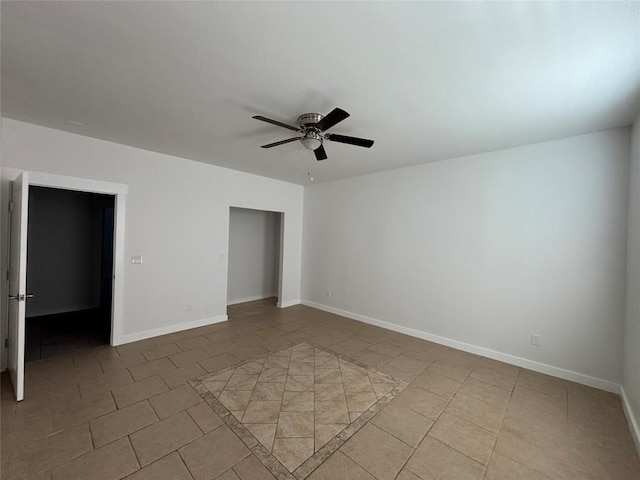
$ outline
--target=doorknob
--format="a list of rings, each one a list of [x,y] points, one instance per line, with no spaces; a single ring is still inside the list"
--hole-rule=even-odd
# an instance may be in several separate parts
[[[28,298],[33,298],[34,296],[34,294],[18,294],[16,295],[8,295],[8,299],[11,300],[24,301]]]

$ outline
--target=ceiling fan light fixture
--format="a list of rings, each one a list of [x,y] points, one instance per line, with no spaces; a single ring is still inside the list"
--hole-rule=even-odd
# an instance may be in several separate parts
[[[322,137],[315,132],[307,132],[304,136],[300,138],[302,145],[306,148],[310,150],[315,150],[322,145]]]

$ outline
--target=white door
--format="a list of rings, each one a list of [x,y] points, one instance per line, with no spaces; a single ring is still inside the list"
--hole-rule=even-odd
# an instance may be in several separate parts
[[[26,292],[27,239],[28,196],[29,192],[28,173],[24,172],[12,183],[10,263],[9,286],[8,363],[8,367],[17,402],[24,399],[24,368],[26,300],[29,296]]]

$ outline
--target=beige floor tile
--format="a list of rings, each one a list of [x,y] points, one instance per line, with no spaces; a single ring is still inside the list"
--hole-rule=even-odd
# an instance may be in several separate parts
[[[386,355],[368,349],[356,355],[355,360],[366,365],[370,367],[379,368],[393,358],[392,356]]]
[[[241,461],[251,453],[250,451],[226,425],[209,433],[179,450],[180,455],[189,469],[195,480],[209,480],[218,476]]]
[[[476,367],[469,377],[484,382],[505,390],[510,391],[512,390],[518,376],[518,369],[501,369],[497,370],[492,368],[480,367]]]
[[[281,401],[250,401],[242,418],[242,423],[277,423],[279,418]]]
[[[171,452],[194,440],[202,435],[200,430],[196,424],[186,412],[181,412],[175,415],[143,429],[130,435],[131,442],[135,450],[141,466],[145,466],[161,458]]]
[[[244,424],[245,426],[252,434],[267,450],[271,451],[273,446],[277,425],[275,424]]]
[[[484,465],[488,463],[497,438],[496,434],[449,413],[445,412],[439,418],[429,432],[430,436],[461,452],[476,461]]]
[[[226,472],[216,478],[215,480],[241,480],[232,468]]]
[[[190,473],[177,452],[174,452],[143,468],[126,479],[128,480],[192,480]]]
[[[226,367],[239,363],[241,360],[233,354],[229,353],[222,353],[224,354],[217,355],[205,360],[199,362],[199,365],[209,372],[216,372]]]
[[[452,398],[455,393],[456,393],[462,384],[458,381],[454,380],[436,374],[429,370],[427,370],[420,374],[412,383],[412,385],[417,386],[447,398]]]
[[[398,395],[394,401],[394,403],[402,404],[431,419],[436,420],[442,412],[448,403],[447,399],[436,394],[417,387],[409,386]]]
[[[337,451],[308,477],[309,480],[375,480],[375,478],[348,457],[339,451]]]
[[[324,384],[342,384],[342,378],[340,369],[334,369],[315,369],[315,383]]]
[[[116,410],[116,405],[110,392],[106,392],[87,399],[72,398],[68,400],[62,413],[58,415],[54,415],[52,421],[52,428],[56,431],[69,427],[85,423],[92,419]]]
[[[564,380],[524,369],[522,369],[517,380],[517,384],[528,389],[533,390],[557,397],[566,398],[567,392],[567,382]]]
[[[192,337],[179,340],[175,342],[183,351],[187,351],[205,347],[212,345],[212,341],[201,335],[200,336]]]
[[[338,369],[339,365],[338,358],[334,355],[327,355],[317,356],[316,354],[314,363],[316,368],[323,369]]]
[[[253,391],[251,399],[255,400],[260,400],[281,401],[283,397],[285,383],[259,383],[255,385]]]
[[[428,435],[415,452],[407,463],[406,469],[417,475],[422,479],[429,480],[435,479],[478,480],[482,478],[484,467],[470,458],[438,441]],[[504,478],[503,480],[517,480]]]
[[[206,359],[212,356],[200,348],[189,350],[174,354],[169,356],[170,360],[178,367],[186,366]]]
[[[502,407],[495,404],[486,402],[469,396],[458,393],[450,402],[445,411],[457,416],[488,430],[497,433],[502,425],[502,422],[506,411],[506,407]]]
[[[340,432],[348,425],[345,424],[315,424],[315,450],[316,452],[322,448],[326,443],[334,437]]]
[[[287,380],[285,386],[285,391],[294,391],[298,392],[303,391],[314,391],[314,376],[300,376],[288,375]]]
[[[478,380],[471,375],[464,383],[460,389],[459,393],[490,403],[500,407],[506,407],[509,402],[511,395],[510,390],[506,390],[485,382]]]
[[[440,360],[436,361],[427,368],[432,373],[445,377],[458,382],[463,382],[467,377],[471,371],[471,369],[467,367],[459,365],[447,363]]]
[[[346,392],[346,397],[347,407],[350,413],[353,412],[362,412],[370,408],[377,400],[375,393],[371,392]]]
[[[487,480],[503,480],[507,479],[522,480],[549,480],[549,478],[531,469],[497,453],[494,453],[489,463],[484,479]]]
[[[366,369],[362,367],[357,365],[354,363],[343,359],[339,359],[339,366],[341,375],[349,377],[354,376],[366,376],[368,373]]]
[[[343,383],[345,392],[373,392],[373,388],[370,380],[368,375],[356,375],[358,376],[350,375],[348,376],[343,373]]]
[[[314,375],[315,368],[313,363],[298,362],[292,362],[289,366],[288,373],[289,375],[302,376],[310,376]]]
[[[84,380],[79,382],[80,393],[83,398],[90,399],[107,392],[122,386],[134,383],[131,376],[127,370],[123,370],[103,375],[98,375],[90,379]]]
[[[272,453],[291,473],[314,453],[314,438],[275,438]]]
[[[222,425],[224,422],[212,409],[208,404],[203,402],[186,410],[192,418],[204,433],[207,433]]]
[[[289,356],[283,356],[269,355],[266,359],[264,364],[264,368],[289,368],[291,360]]]
[[[208,372],[198,364],[191,364],[182,367],[170,370],[160,374],[160,376],[167,386],[172,389],[184,384],[188,381],[206,374]]]
[[[314,392],[284,392],[282,402],[281,411],[314,411]]]
[[[184,385],[168,392],[160,394],[149,399],[149,401],[160,418],[164,419],[199,403],[203,402],[202,397],[189,385]]]
[[[378,383],[372,383],[373,390],[376,395],[378,399],[381,399],[391,392],[395,386],[394,384]]]
[[[411,446],[416,448],[420,443],[434,423],[433,421],[406,407],[399,405],[389,405],[372,419],[372,423],[382,429]]]
[[[407,469],[406,468],[402,470],[401,471],[395,480],[422,480],[421,478]]]
[[[175,365],[166,357],[163,357],[156,360],[150,361],[146,363],[135,365],[128,368],[129,371],[136,382],[156,375],[160,375],[176,369]]]
[[[429,366],[431,362],[426,362],[420,361],[402,354],[400,354],[385,365],[416,375],[423,371]]]
[[[19,474],[33,474],[47,470],[89,452],[93,448],[88,423],[66,429],[44,438],[24,445],[18,450],[10,454],[6,459],[3,455],[3,462],[8,460],[8,464],[3,469],[3,476],[21,478]]]
[[[252,391],[223,391],[219,397],[220,402],[230,411],[244,411],[249,404],[252,395]]]
[[[338,402],[321,402],[315,401],[315,424],[346,424],[350,423],[350,420],[346,401]]]
[[[154,376],[138,382],[122,387],[113,390],[112,393],[118,408],[122,408],[132,404],[167,391],[169,390],[160,377]]]
[[[278,421],[276,433],[276,437],[314,437],[314,412],[281,412]]]
[[[255,455],[250,455],[233,467],[233,469],[237,475],[242,480],[275,480],[275,478],[260,461]]]
[[[314,386],[315,396],[315,401],[322,402],[328,401],[331,402],[335,402],[346,401],[346,399],[343,384],[322,384],[316,383]]]
[[[117,439],[121,438],[152,424],[158,421],[158,417],[146,400],[97,418],[91,421],[90,425],[93,441],[96,448],[100,447]]]
[[[566,397],[559,397],[548,395],[538,391],[525,388],[516,385],[512,394],[508,410],[511,411],[516,409],[539,417],[540,421],[544,419],[546,421],[540,423],[548,423],[552,424],[560,422],[565,423],[568,421],[568,414]]]
[[[238,374],[236,371],[228,381],[225,387],[226,391],[235,390],[252,391],[256,385],[259,375],[252,375]]]
[[[142,351],[142,355],[149,361],[152,361],[163,357],[167,357],[174,354],[178,353],[182,351],[174,342],[150,348]]]
[[[129,355],[110,358],[105,360],[100,361],[101,368],[105,374],[111,373],[120,370],[127,368],[131,366],[146,362],[147,360],[143,357],[141,353],[137,352]]]
[[[95,450],[53,469],[51,477],[52,480],[112,480],[122,478],[138,470],[139,466],[134,452],[128,438],[123,438]]]
[[[286,382],[287,376],[287,369],[283,368],[264,368],[258,379],[258,382],[263,383],[282,383]]]
[[[414,451],[411,447],[369,422],[343,445],[340,450],[351,459],[380,480],[393,480]]]
[[[395,379],[400,380],[407,382],[412,382],[417,376],[421,372],[408,372],[404,370],[399,369],[388,364],[386,364],[381,367],[377,370]]]
[[[554,448],[547,445],[536,445],[527,441],[526,437],[507,430],[503,428],[498,437],[495,448],[495,452],[543,474],[554,480],[574,480],[576,479],[573,469],[570,467],[568,453],[566,448]]]

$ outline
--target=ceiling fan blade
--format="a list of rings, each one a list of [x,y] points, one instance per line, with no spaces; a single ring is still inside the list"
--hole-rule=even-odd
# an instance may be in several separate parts
[[[319,161],[324,160],[328,158],[325,151],[324,147],[321,145],[316,149],[314,151],[315,155],[318,162]]]
[[[294,137],[288,139],[261,146],[261,148],[270,148],[284,144],[299,140],[299,137]]]
[[[347,118],[351,115],[343,110],[339,108],[334,108],[329,114],[321,119],[315,126],[315,127],[321,131],[324,131],[328,129]]]
[[[272,124],[278,126],[289,129],[294,131],[301,132],[301,131],[302,130],[297,127],[286,124],[263,116],[257,115],[252,117],[252,118]]]
[[[326,140],[342,143],[364,147],[369,149],[374,143],[374,141],[366,139],[335,134],[330,134],[328,133],[324,135]]]

